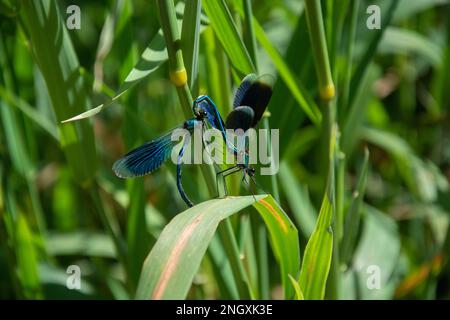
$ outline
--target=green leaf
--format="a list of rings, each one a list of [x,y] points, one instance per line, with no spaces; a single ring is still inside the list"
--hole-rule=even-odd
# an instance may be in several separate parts
[[[372,62],[373,58],[377,51],[378,46],[382,38],[385,31],[390,24],[399,2],[398,0],[391,0],[388,8],[381,13],[383,18],[382,20],[383,24],[379,30],[370,31],[374,33],[364,53],[355,70],[351,81],[350,90],[351,93],[349,103],[350,107],[354,101],[355,95],[358,95],[358,90],[361,90],[360,84],[365,76],[366,71]]]
[[[400,255],[401,245],[399,231],[395,221],[388,215],[381,212],[376,209],[369,206],[364,206],[365,216],[361,239],[355,252],[352,263],[352,269],[348,271],[343,278],[342,293],[342,299],[392,299],[398,281],[391,276],[394,272]],[[371,289],[368,284],[376,284],[379,276],[379,290]]]
[[[443,182],[442,175],[436,166],[418,157],[407,141],[397,135],[381,129],[365,127],[362,131],[362,137],[369,142],[383,149],[394,157],[397,166],[401,176],[412,191],[424,201],[429,202],[434,201],[437,196],[438,190],[446,191],[448,184]]]
[[[87,123],[61,125],[59,122],[65,119],[71,114],[81,112],[84,108],[86,101],[86,94],[83,81],[79,71],[79,62],[57,3],[52,1],[37,2],[33,1],[21,2],[20,17],[31,43],[33,56],[43,76],[52,103],[52,107],[59,125],[60,141],[68,162],[79,184],[86,185],[90,183],[95,175],[97,161],[93,131]]]
[[[367,148],[365,151],[364,158],[359,174],[357,186],[355,191],[353,192],[352,197],[348,211],[346,215],[343,235],[341,256],[340,258],[342,263],[348,263],[350,260],[356,243],[356,239],[358,232],[360,222],[361,218],[361,213],[364,195],[365,193],[368,169],[369,152]]]
[[[293,287],[294,287],[295,293],[295,299],[298,300],[304,300],[304,297],[300,287],[299,284],[295,278],[290,275],[289,276],[289,280],[290,280]]]
[[[28,118],[33,122],[40,127],[45,131],[53,138],[59,142],[59,137],[57,128],[55,123],[49,120],[44,114],[27,103],[27,102],[2,86],[0,84],[0,97],[1,97],[12,106],[14,106],[18,109]],[[9,107],[8,105],[4,107]]]
[[[39,274],[45,295],[46,299],[99,299],[99,297],[94,295],[94,289],[92,285],[86,281],[85,277],[80,278],[81,283],[80,285],[80,289],[74,290],[68,288],[66,283],[68,275],[65,270],[57,267],[46,262],[44,262],[39,265]],[[63,266],[63,268],[67,268],[67,266]]]
[[[258,203],[254,204],[254,198],[250,196],[244,197],[231,197],[206,201],[179,214],[166,226],[144,263],[136,295],[136,299],[181,299],[185,298],[204,255],[220,221],[250,205],[253,203],[262,216],[271,235],[273,249],[277,258],[281,260],[282,279],[288,280],[288,274],[295,274],[298,269],[299,261],[297,231],[295,227],[284,212],[274,202],[270,196],[256,196]],[[288,289],[284,288],[289,294],[293,291],[290,285]],[[283,275],[288,270],[289,272]]]
[[[333,212],[333,199],[329,198],[330,196],[329,192],[327,192],[323,199],[323,200],[316,227],[306,246],[300,276],[299,283],[304,293],[305,299],[323,299],[325,292],[326,282],[331,263],[333,241],[333,237],[331,227],[331,220]]]
[[[201,5],[201,0],[187,1],[185,8],[182,27],[181,37],[183,54],[183,58],[189,79],[188,81],[191,91],[197,85],[198,71],[199,40],[200,36]]]
[[[25,217],[20,213],[17,218],[15,234],[16,238],[15,243],[15,249],[17,257],[17,261],[18,277],[22,286],[22,291],[26,298],[29,298],[33,299],[42,298],[42,294],[38,270],[38,260],[37,251],[34,244],[32,232]]]
[[[49,254],[53,256],[81,255],[84,256],[99,257],[112,258],[116,256],[114,245],[109,236],[101,233],[93,233],[78,231],[77,232],[61,233],[49,233],[46,239],[46,245]]]
[[[315,228],[313,233],[309,239],[306,246],[300,273],[299,284],[302,290],[305,299],[322,299],[324,298],[327,279],[331,264],[333,245],[333,236],[331,227],[334,208],[334,152],[335,134],[332,134],[332,140],[330,143],[330,161],[328,179],[326,191],[323,198],[321,207]]]
[[[379,45],[378,52],[384,54],[416,54],[422,57],[433,66],[437,67],[441,64],[443,55],[440,46],[427,38],[427,37],[416,32],[404,29],[392,27],[389,27],[386,31]]]
[[[374,94],[371,88],[373,84],[380,75],[380,70],[375,64],[371,64],[366,70],[359,86],[358,92],[353,94],[353,104],[347,108],[342,127],[342,135],[340,140],[342,151],[347,155],[351,155],[351,151],[360,139],[362,127],[365,121],[369,102],[372,98]]]
[[[142,54],[137,64],[130,72],[114,97],[108,101],[94,108],[63,121],[65,123],[79,120],[91,117],[97,114],[105,108],[108,107],[121,97],[128,90],[153,72],[158,69],[160,65],[168,59],[164,38],[161,30],[159,30]]]
[[[311,121],[317,125],[321,122],[321,113],[314,101],[299,81],[280,55],[276,48],[273,47],[270,41],[267,37],[263,29],[254,18],[254,25],[257,39],[268,54],[279,72],[280,76],[283,80],[293,95],[295,99]]]
[[[134,200],[130,201],[127,210],[127,233],[126,233],[128,261],[128,275],[132,284],[135,287],[138,281],[142,264],[153,242],[147,230],[145,212],[145,207],[146,201],[145,199],[144,180],[127,180],[127,186],[128,192]]]
[[[291,298],[294,292],[293,291],[288,276],[291,275],[297,275],[299,268],[300,254],[298,244],[298,231],[294,225],[283,210],[271,196],[269,196],[253,204],[253,205],[261,215],[268,229],[270,236],[272,248],[275,256],[281,267],[281,277],[286,299]]]
[[[398,7],[394,15],[394,23],[408,18],[425,10],[430,9],[439,5],[445,5],[450,3],[449,0],[416,0],[412,1],[408,0],[397,0],[399,3]]]
[[[291,70],[278,51],[272,44],[270,40],[265,33],[263,28],[255,18],[253,18],[253,24],[257,40],[265,50],[276,67],[281,77],[300,106],[313,123],[317,125],[321,122],[321,112],[312,98],[307,92],[295,75]],[[241,3],[235,2],[241,16],[244,16],[244,12]]]
[[[211,1],[205,0],[203,2],[203,6],[207,15],[210,20],[213,29],[224,49],[233,66],[243,75],[254,72],[255,68],[252,62],[249,54],[239,34],[224,0]]]
[[[307,238],[309,238],[313,231],[316,223],[317,212],[314,208],[311,202],[307,186],[296,180],[295,175],[293,171],[286,162],[282,162],[280,168],[280,181],[287,199],[292,211],[297,224],[300,228],[300,232]]]

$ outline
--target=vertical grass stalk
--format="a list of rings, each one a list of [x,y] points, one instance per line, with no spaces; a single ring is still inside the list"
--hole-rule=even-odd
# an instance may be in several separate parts
[[[319,0],[305,0],[305,5],[308,28],[309,28],[314,60],[316,65],[316,71],[319,84],[319,91],[321,99],[326,102],[334,98],[335,94],[335,89],[332,77],[328,54],[327,45],[322,15],[321,4]]]
[[[176,18],[173,0],[158,0],[159,15],[168,53],[170,74],[170,80],[176,86],[179,99],[185,115],[188,118],[192,117],[191,105],[193,101],[191,92],[188,85],[188,75],[184,64],[181,46],[181,41]],[[219,224],[218,230],[221,235],[221,239],[226,251],[240,292],[241,298],[245,297],[248,298],[251,296],[246,288],[242,288],[242,283],[246,281],[245,270],[240,257],[236,239],[230,222],[227,218],[223,223]],[[201,165],[201,169],[209,190],[211,196],[215,195],[215,188],[213,172],[213,166]]]
[[[328,164],[329,171],[327,177],[334,176],[334,163],[329,163],[334,159],[333,154],[335,148],[332,147],[334,143],[335,135],[333,132],[335,127],[335,104],[333,99],[335,96],[335,88],[332,77],[327,46],[327,39],[325,33],[320,0],[305,0],[305,6],[307,22],[308,26],[319,87],[319,92],[322,103],[324,117],[322,126],[325,139],[325,153],[326,157],[324,162]],[[333,246],[332,261],[329,278],[329,286],[332,290],[332,297],[335,298],[339,290],[338,285],[338,274],[339,258],[337,254],[337,243],[336,234],[333,232]],[[334,179],[331,188],[331,198],[335,199]],[[334,217],[335,210],[333,201],[332,213]],[[336,220],[333,216],[333,229]]]

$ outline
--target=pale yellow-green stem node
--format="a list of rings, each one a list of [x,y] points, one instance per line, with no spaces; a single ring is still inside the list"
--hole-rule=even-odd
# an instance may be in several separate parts
[[[181,87],[185,85],[187,82],[188,76],[187,78],[187,73],[185,68],[183,68],[183,69],[170,72],[170,79],[173,84],[177,87]]]

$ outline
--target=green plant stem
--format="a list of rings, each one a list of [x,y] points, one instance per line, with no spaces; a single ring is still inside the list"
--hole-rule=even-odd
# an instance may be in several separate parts
[[[198,62],[200,30],[201,10],[201,0],[192,0],[186,2],[184,13],[183,24],[181,36],[182,44],[182,51],[186,65],[190,88],[195,93],[198,88]]]
[[[173,0],[158,0],[158,4],[160,21],[164,36],[169,59],[169,68],[171,73],[179,71],[186,70],[185,68],[181,46],[181,40],[178,27]],[[191,108],[193,100],[187,82],[187,76],[185,84],[176,84],[178,95],[185,117],[189,118],[192,117],[192,113]]]
[[[159,15],[168,53],[170,73],[177,72],[185,69],[182,52],[180,44],[180,39],[173,0],[158,0]],[[219,225],[219,231],[221,235],[222,243],[226,251],[231,264],[241,297],[250,298],[248,289],[242,287],[244,279],[246,279],[245,270],[239,254],[236,238],[232,229],[231,224],[227,219],[223,224]],[[174,83],[177,88],[177,93],[185,115],[188,118],[192,117],[191,105],[193,101],[191,92],[188,86],[186,77],[185,83]],[[215,196],[215,182],[212,165],[201,164],[201,169],[209,190],[210,196]],[[174,82],[172,76],[171,81]]]
[[[319,89],[320,95],[323,100],[331,100],[334,96],[334,87],[329,60],[325,33],[320,0],[305,0],[305,5],[308,28],[310,33],[311,42],[313,54],[316,66],[316,71],[319,84]]]
[[[331,71],[328,53],[320,0],[305,0],[305,5],[307,21],[308,26],[319,85],[319,91],[322,102],[322,108],[323,118],[322,127],[324,136],[325,156],[324,163],[328,163],[328,170],[327,179],[332,176],[334,177],[334,164],[332,160],[334,159],[334,149],[331,145],[335,143],[335,132],[335,100],[333,100],[335,92]],[[339,285],[338,281],[339,277],[339,259],[336,233],[333,233],[333,250],[332,261],[328,280],[327,295],[333,298],[337,297],[339,290]],[[334,216],[332,226],[334,229],[336,224],[335,213],[335,205],[333,200],[333,207],[332,211]],[[331,187],[331,197],[335,199],[334,178]]]
[[[269,132],[270,132],[269,117],[270,116],[265,115],[263,121],[263,125],[264,129],[266,129],[268,133],[267,139],[268,145],[268,147],[270,154],[271,163],[275,162],[274,161],[273,152],[271,149],[271,142]],[[278,182],[275,174],[274,174],[272,175],[271,176],[271,188],[272,194],[276,201],[280,203],[279,189]]]
[[[170,73],[179,72],[185,69],[182,52],[180,44],[181,42],[178,27],[173,0],[158,0],[159,15],[168,53]],[[191,108],[193,101],[192,95],[187,82],[187,76],[184,83],[174,83],[176,86],[178,95],[183,112],[186,118],[192,118],[192,112]],[[204,177],[210,196],[215,194],[215,181],[212,167],[204,164],[201,164],[200,168]]]
[[[332,201],[333,209],[332,208],[333,216],[332,224],[333,236],[333,251],[329,275],[327,283],[326,294],[326,299],[338,300],[340,287],[340,273],[339,269],[340,265],[338,230],[342,230],[342,225],[339,227],[339,221],[336,214],[336,202]],[[334,163],[332,160],[334,157],[333,152],[335,152],[331,145],[334,135],[333,131],[335,127],[335,103],[329,101],[324,103],[324,126],[326,138],[326,142],[328,165],[328,176],[332,175],[334,178]],[[332,194],[333,199],[335,199],[336,188],[334,186],[335,182],[333,178]]]
[[[336,188],[336,229],[335,227],[336,239],[341,242],[343,234],[344,214],[345,187],[345,178],[346,158],[344,153],[339,151],[337,155],[337,165]]]
[[[261,219],[257,219],[255,231],[256,235],[255,237],[257,245],[257,250],[259,273],[259,290],[261,299],[270,299],[270,280],[269,276],[267,232]],[[259,69],[259,66],[257,56],[257,45],[255,32],[253,24],[253,19],[252,4],[251,0],[244,0],[244,9],[245,29],[244,40],[247,47],[254,66],[257,73]],[[271,175],[271,190],[273,195],[277,202],[280,202],[278,183],[275,175]],[[264,116],[263,125],[264,129],[270,130],[270,128],[268,116]],[[273,157],[272,150],[270,150],[271,164],[273,161]],[[270,147],[271,145],[269,139],[270,135],[267,140]]]
[[[265,226],[261,218],[254,216],[250,216],[252,223],[253,227],[252,229],[256,235],[256,250],[258,266],[259,286],[259,299],[270,299],[270,288],[269,265],[268,247],[267,238],[267,231]]]

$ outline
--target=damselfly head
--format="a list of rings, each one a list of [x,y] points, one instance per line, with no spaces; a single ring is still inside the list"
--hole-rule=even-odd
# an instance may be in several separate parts
[[[201,95],[195,99],[193,103],[193,112],[196,118],[199,120],[203,119],[207,115],[205,110],[199,105],[205,100],[206,96],[205,95]]]

